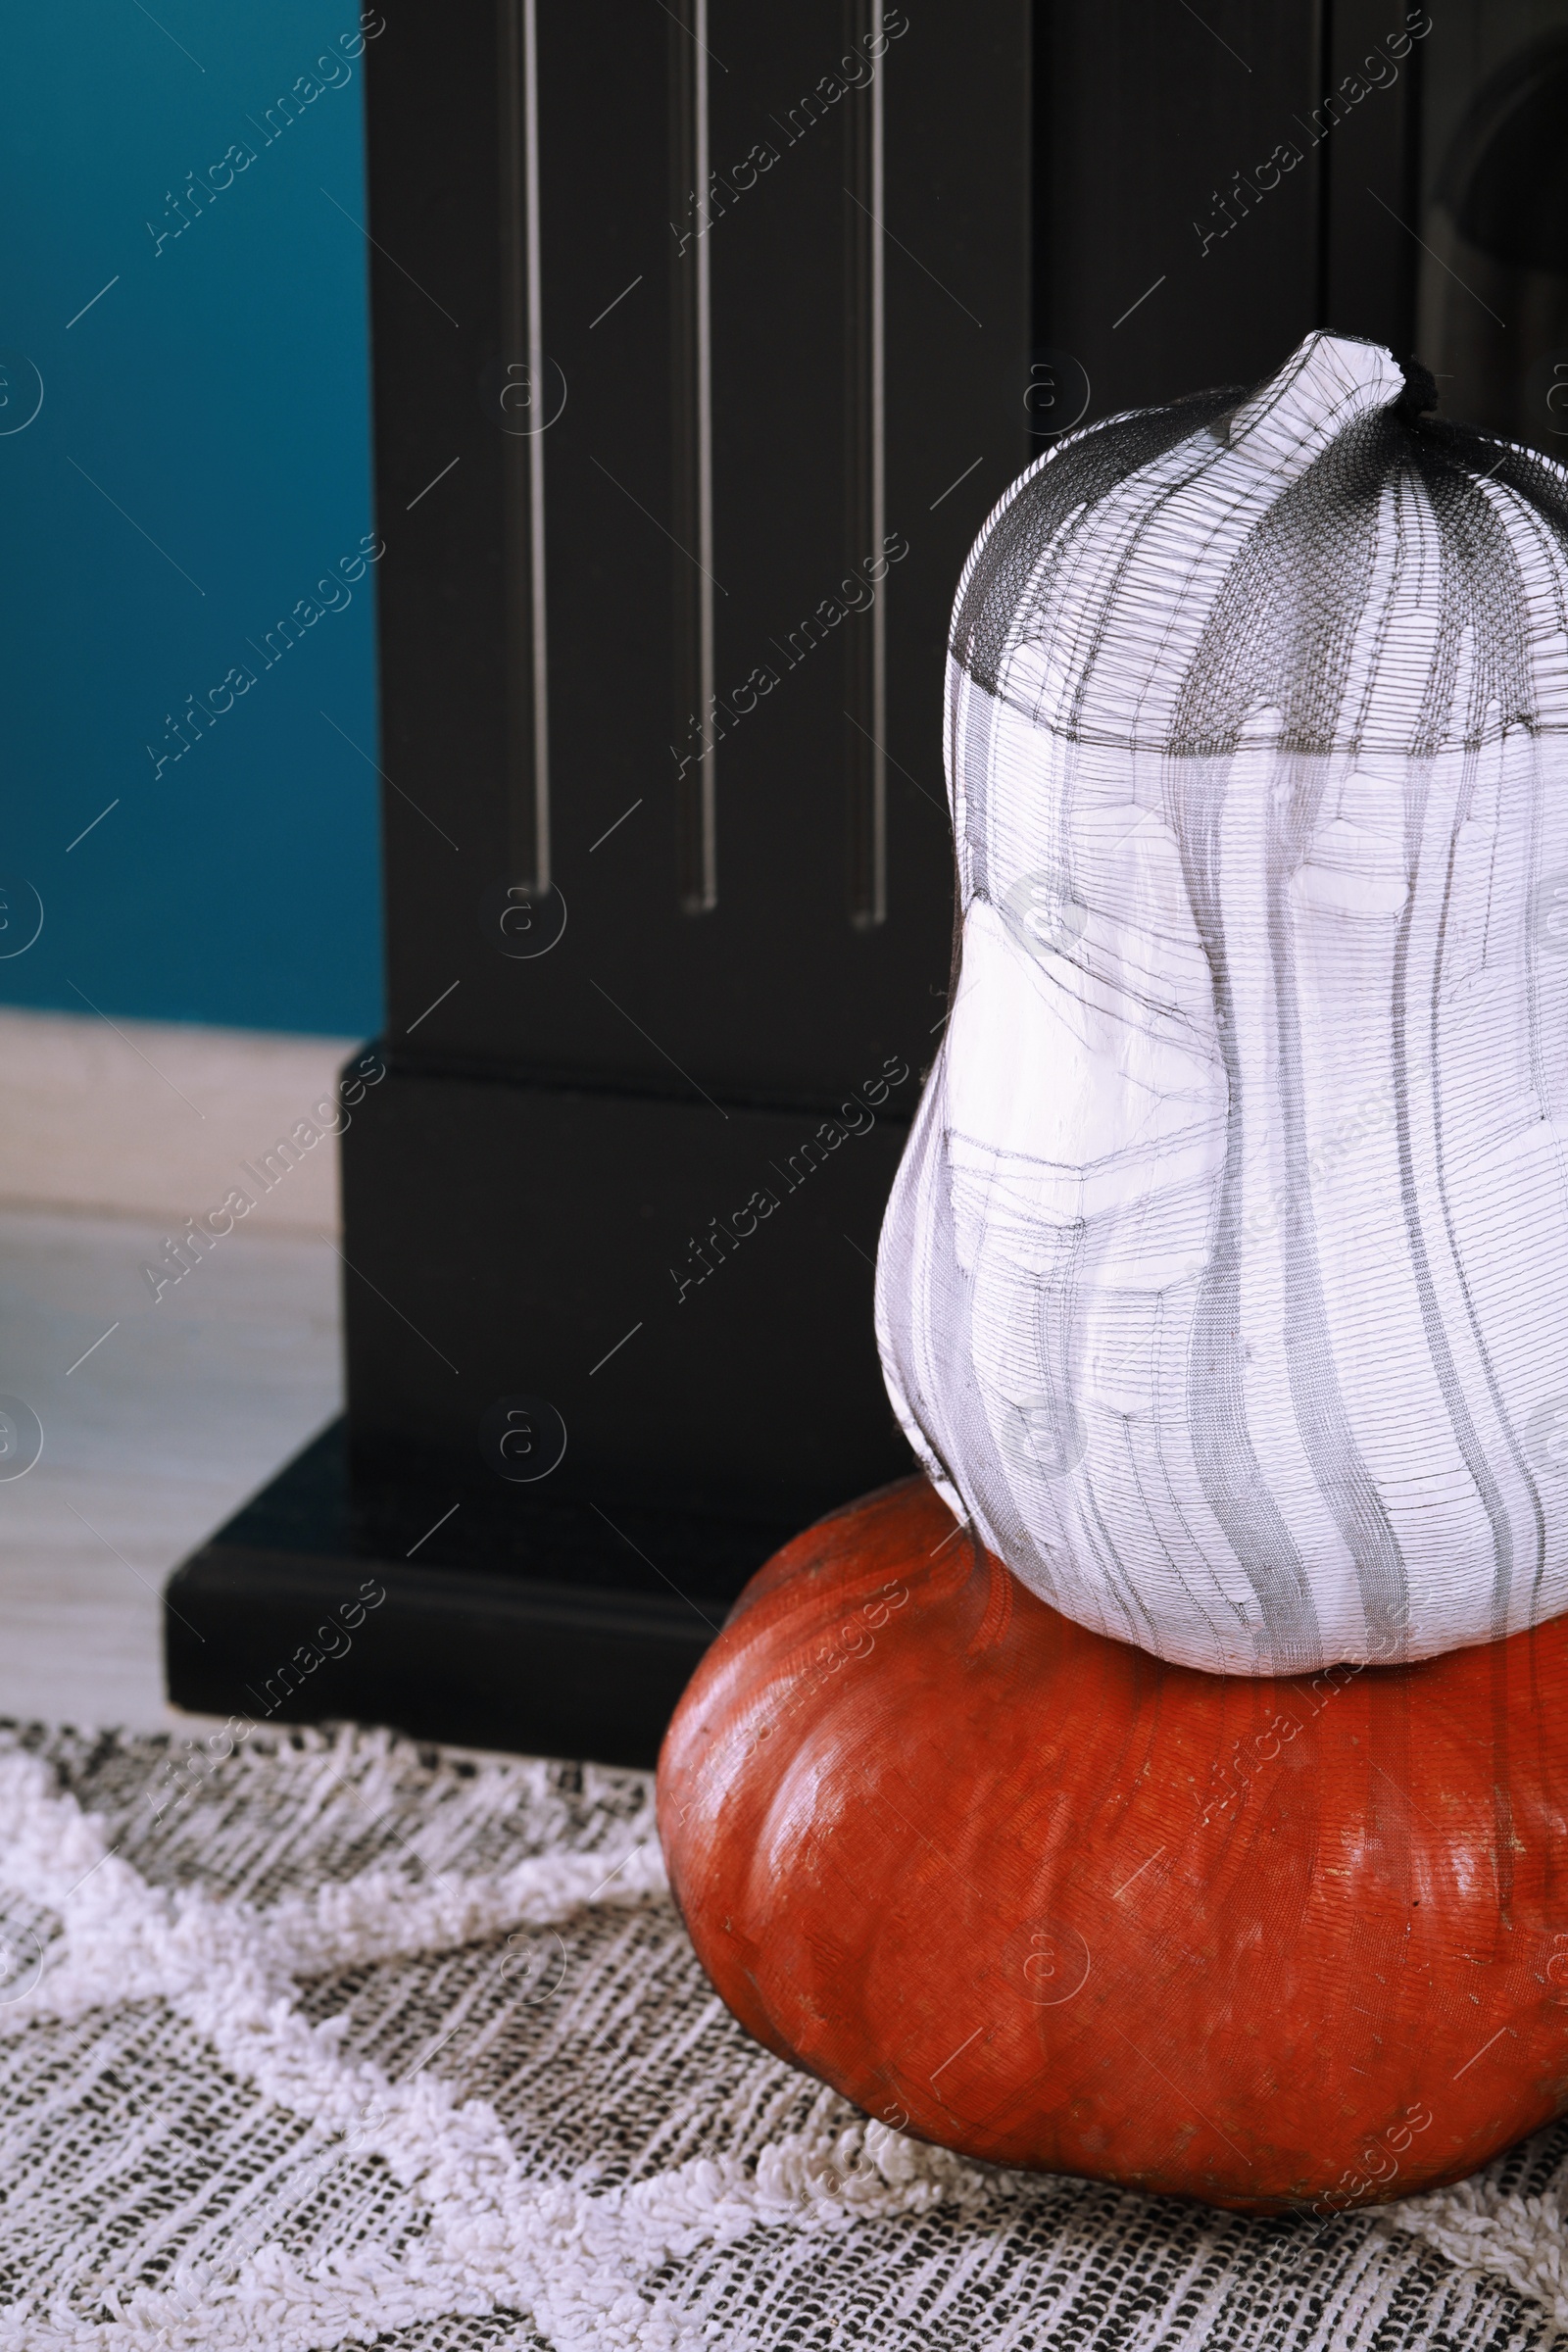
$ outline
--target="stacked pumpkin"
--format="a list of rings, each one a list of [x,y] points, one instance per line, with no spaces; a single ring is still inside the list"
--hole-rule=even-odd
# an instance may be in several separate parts
[[[960,582],[949,665],[948,755],[963,925],[959,984],[883,1227],[877,1329],[891,1398],[926,1473],[808,1531],[756,1578],[683,1698],[661,1760],[660,1816],[677,1897],[708,1974],[746,2028],[889,2123],[961,2151],[1259,2210],[1337,2211],[1457,2178],[1568,2105],[1568,1395],[1553,1337],[1568,1326],[1568,1137],[1558,1122],[1568,1006],[1568,489],[1559,466],[1431,418],[1429,382],[1374,345],[1314,334],[1271,383],[1115,418],[1061,445],[1007,493]]]

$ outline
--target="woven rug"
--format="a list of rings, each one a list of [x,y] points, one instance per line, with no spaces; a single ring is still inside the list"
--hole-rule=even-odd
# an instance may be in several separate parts
[[[677,2352],[808,2352],[816,2347],[1063,2352],[1069,2347],[1509,2348],[1555,2344],[1568,2314],[1560,2269],[1568,2126],[1524,2144],[1460,2190],[1332,2221],[1249,2221],[1065,2179],[1005,2175],[905,2140],[750,2044],[708,1990],[663,1887],[647,1776],[552,1762],[465,1760],[363,1730],[218,1739],[215,1747],[5,1728],[0,1742],[0,2345],[103,2352],[314,2352],[366,2343],[410,2352],[587,2345]]]

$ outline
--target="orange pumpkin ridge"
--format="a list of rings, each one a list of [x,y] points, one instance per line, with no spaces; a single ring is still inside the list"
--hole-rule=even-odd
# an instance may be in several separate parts
[[[1275,1680],[1204,1675],[1089,1632],[1051,1609],[982,1549],[921,1478],[882,1492],[807,1531],[755,1577],[676,1710],[659,1766],[659,1813],[673,1890],[705,1970],[746,2030],[874,2115],[975,2158],[1086,2176],[1248,2210],[1340,2212],[1459,2179],[1568,2106],[1568,1903],[1559,1792],[1568,1787],[1568,1621],[1406,1667],[1350,1667]]]

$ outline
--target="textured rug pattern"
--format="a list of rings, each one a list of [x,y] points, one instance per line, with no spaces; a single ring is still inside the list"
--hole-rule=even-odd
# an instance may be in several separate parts
[[[664,2352],[775,2352],[775,2348],[1043,2352],[1163,2345],[1294,2352],[1509,2351],[1563,2342],[1568,2303],[1559,2270],[1568,2127],[1527,2142],[1463,2188],[1332,2221],[1247,2221],[1067,2180],[1004,2174],[906,2140],[750,2044],[710,1992],[666,1896],[646,1776],[535,1761],[474,1763],[364,1731],[250,1737],[220,1756],[145,1740],[0,1732],[0,2347],[138,2352],[321,2352],[357,2343],[420,2352],[588,2345]]]

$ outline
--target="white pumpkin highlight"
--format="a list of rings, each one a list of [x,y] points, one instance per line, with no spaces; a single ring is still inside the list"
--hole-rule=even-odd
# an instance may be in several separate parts
[[[876,1287],[879,1348],[898,1417],[943,1494],[1024,1582],[1073,1619],[1176,1662],[1235,1674],[1301,1673],[1340,1659],[1416,1658],[1515,1632],[1568,1606],[1568,475],[1540,456],[1418,416],[1402,371],[1378,346],[1315,333],[1268,386],[1116,418],[1064,442],[1013,486],[985,526],[959,584],[948,674],[947,756],[962,914],[961,978],[884,1223]]]

